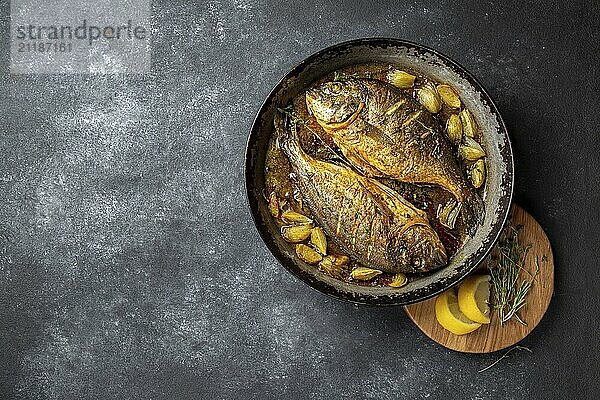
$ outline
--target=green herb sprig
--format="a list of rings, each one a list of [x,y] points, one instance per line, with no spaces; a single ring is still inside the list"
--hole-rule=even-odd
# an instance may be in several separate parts
[[[523,350],[532,353],[532,351],[528,348],[524,346],[521,346],[517,345],[507,351],[498,359],[494,362],[488,366],[478,371],[480,373],[484,372],[488,370],[496,365],[504,359],[508,357],[509,354],[516,350]]]
[[[333,80],[336,81],[342,81],[352,79],[356,79],[360,78],[360,75],[356,72],[352,74],[344,73],[346,72],[335,71],[334,73]],[[370,74],[367,74],[367,77],[370,77]]]
[[[524,245],[519,242],[519,233],[523,225],[515,226],[509,225],[505,231],[503,239],[499,242],[498,249],[498,256],[492,258],[488,266],[490,273],[493,292],[492,307],[497,310],[501,325],[514,318],[521,324],[526,325],[526,322],[521,319],[518,313],[526,304],[526,297],[533,284],[534,280],[539,272],[539,266],[538,259],[535,260],[536,270],[532,273],[528,271],[524,268],[526,258],[532,245]],[[521,271],[525,271],[530,278],[521,280],[519,278]]]

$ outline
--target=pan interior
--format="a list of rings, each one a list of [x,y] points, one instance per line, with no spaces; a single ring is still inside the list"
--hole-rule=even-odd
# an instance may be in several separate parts
[[[496,242],[508,215],[513,192],[513,171],[512,152],[505,126],[493,102],[474,78],[458,65],[435,51],[407,42],[388,39],[363,39],[334,46],[309,57],[284,77],[267,98],[257,116],[249,139],[246,157],[246,181],[249,203],[257,228],[268,247],[285,268],[317,290],[336,297],[361,303],[382,304],[407,304],[423,300],[456,284],[482,261]],[[458,251],[447,266],[435,272],[425,275],[401,288],[358,286],[339,281],[298,260],[291,247],[280,238],[277,227],[271,217],[263,195],[264,183],[264,164],[268,141],[273,130],[273,119],[276,108],[286,104],[294,97],[324,75],[349,66],[370,63],[384,63],[415,70],[437,81],[449,84],[456,89],[465,105],[474,115],[483,132],[483,142],[487,155],[486,163],[488,167],[484,200],[486,211],[485,221]]]

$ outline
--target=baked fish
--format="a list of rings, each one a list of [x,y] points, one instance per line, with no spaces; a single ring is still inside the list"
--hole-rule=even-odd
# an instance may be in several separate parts
[[[288,158],[293,170],[293,176],[303,196],[304,200],[316,220],[330,238],[338,244],[342,250],[359,262],[366,266],[388,272],[425,272],[444,266],[447,261],[446,251],[437,234],[430,225],[424,212],[416,208],[393,190],[374,179],[366,177],[345,166],[324,162],[311,157],[301,148],[296,125],[281,115],[274,117],[278,144]]]
[[[392,178],[405,182],[440,186],[452,194],[462,206],[462,214],[467,227],[473,232],[484,217],[484,204],[474,188],[467,182],[454,157],[450,143],[432,114],[413,98],[392,85],[375,79],[351,79],[344,81],[327,82],[306,91],[307,108],[317,121],[332,138],[349,162],[367,176]]]

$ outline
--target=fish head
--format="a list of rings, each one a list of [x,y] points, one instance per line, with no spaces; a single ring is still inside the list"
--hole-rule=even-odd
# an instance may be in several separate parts
[[[405,229],[401,229],[395,241],[389,242],[393,246],[390,250],[397,265],[402,266],[405,272],[413,272],[418,273],[431,271],[446,265],[448,258],[444,247],[435,231],[427,224],[415,224]]]
[[[321,126],[327,130],[333,130],[343,128],[353,122],[360,113],[365,105],[367,92],[363,85],[357,80],[348,80],[346,81],[336,81],[326,82],[306,91],[306,102],[309,112],[313,114]]]

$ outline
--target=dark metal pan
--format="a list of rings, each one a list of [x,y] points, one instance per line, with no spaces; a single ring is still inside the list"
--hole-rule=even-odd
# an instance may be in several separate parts
[[[425,300],[457,284],[481,263],[497,241],[508,216],[512,198],[514,181],[512,149],[505,125],[490,97],[472,75],[458,64],[436,51],[421,45],[397,39],[370,38],[350,41],[335,45],[310,56],[283,77],[267,97],[256,117],[247,143],[245,173],[248,203],[257,229],[269,250],[289,272],[318,291],[337,298],[359,303],[384,305],[389,304],[403,305]],[[273,130],[273,120],[276,107],[283,106],[317,80],[327,74],[344,67],[366,63],[384,63],[411,68],[438,81],[450,84],[458,91],[465,106],[472,111],[483,132],[483,145],[486,150],[488,168],[485,191],[486,216],[484,222],[451,260],[448,266],[416,280],[401,288],[357,286],[334,279],[298,259],[292,246],[282,240],[277,227],[268,210],[266,201],[263,195],[265,157],[269,139]]]

